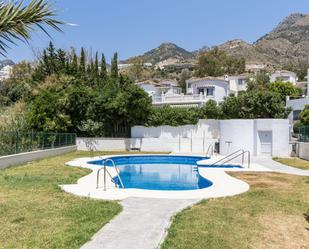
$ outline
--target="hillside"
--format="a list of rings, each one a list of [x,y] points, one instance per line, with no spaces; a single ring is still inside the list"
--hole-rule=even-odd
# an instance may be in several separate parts
[[[217,46],[229,55],[240,57],[244,57],[248,63],[260,63],[271,64],[281,66],[291,63],[304,62],[309,63],[309,15],[295,13],[286,18],[270,32],[261,37],[253,45],[242,40],[237,39],[226,42]],[[149,51],[142,55],[136,57],[143,59],[144,62],[150,62],[153,64],[172,64],[190,60],[191,62],[197,59],[199,52],[209,50],[207,46],[195,51],[190,52],[172,43],[163,43],[158,47]],[[132,57],[125,62],[127,63],[132,62]]]
[[[309,15],[306,15],[297,13],[291,15],[282,21],[277,27],[267,34],[261,38],[255,43],[255,47],[257,51],[261,53],[266,54],[271,57],[279,64],[285,64],[290,62],[294,62],[301,61],[309,62]]]
[[[141,59],[145,62],[149,62],[153,64],[153,65],[158,63],[161,62],[169,60],[171,61],[178,62],[194,58],[194,54],[172,43],[162,43],[160,46],[149,51],[140,56],[136,57]],[[130,58],[125,62],[128,63],[134,58]]]

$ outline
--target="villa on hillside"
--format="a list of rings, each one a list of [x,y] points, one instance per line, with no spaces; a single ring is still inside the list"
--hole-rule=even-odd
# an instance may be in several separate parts
[[[10,77],[12,73],[13,67],[11,65],[7,65],[3,67],[0,71],[0,81],[3,80],[10,78]]]
[[[281,71],[277,71],[270,75],[270,82],[281,81],[285,82],[289,82],[293,84],[293,85],[297,85],[296,84],[298,80],[296,73],[290,71],[282,70]]]
[[[181,93],[181,89],[176,81],[169,80],[165,80],[160,82],[156,82],[151,80],[145,80],[147,81],[137,82],[136,84],[141,87],[144,91],[148,93],[148,95],[152,97],[156,97],[164,95],[180,95]]]
[[[230,93],[234,93],[236,95],[239,93],[237,92],[246,91],[247,89],[247,85],[248,81],[252,76],[252,75],[248,73],[245,73],[243,74],[231,76],[226,76],[225,79],[229,81],[229,85]]]

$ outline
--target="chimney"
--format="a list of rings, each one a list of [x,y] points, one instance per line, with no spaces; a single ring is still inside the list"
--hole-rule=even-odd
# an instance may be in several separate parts
[[[309,69],[308,67],[307,76],[307,96],[309,99]]]

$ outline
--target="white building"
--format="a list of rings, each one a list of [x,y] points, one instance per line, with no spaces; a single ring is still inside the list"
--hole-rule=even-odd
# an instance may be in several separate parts
[[[305,97],[296,99],[290,99],[290,97],[287,97],[286,104],[287,107],[291,107],[292,109],[292,111],[290,115],[289,116],[290,123],[293,123],[293,121],[298,120],[300,114],[304,109],[306,105],[309,105],[309,70],[308,68],[307,85],[307,94]]]
[[[223,79],[217,78],[212,78],[209,77],[205,78],[194,78],[186,81],[187,95],[181,93],[181,88],[176,85],[178,83],[173,83],[169,81],[160,82],[160,86],[154,87],[159,90],[159,94],[153,94],[153,105],[158,106],[169,105],[173,107],[200,107],[204,105],[207,101],[211,99],[217,102],[222,102],[229,92],[229,82]],[[147,91],[151,91],[148,88]]]
[[[5,80],[9,78],[10,78],[10,77],[12,73],[13,67],[9,65],[5,66],[0,70],[0,81]]]
[[[229,81],[229,89],[231,93],[235,93],[236,95],[241,91],[246,91],[247,89],[247,85],[248,81],[251,77],[251,75],[249,74],[242,74],[240,75],[230,76],[226,76],[225,80]]]
[[[272,74],[271,74],[270,78],[270,82],[281,81],[285,82],[289,82],[293,84],[294,85],[296,85],[298,79],[296,74],[293,72],[283,70],[281,71],[277,71]]]
[[[176,81],[168,80],[163,81],[159,82],[156,82],[149,80],[145,81],[136,83],[138,85],[145,91],[149,94],[148,95],[154,98],[158,97],[159,99],[162,95],[173,96],[180,96],[181,94],[181,89]]]
[[[216,101],[217,102],[222,102],[224,98],[224,97],[228,96],[229,92],[229,83],[227,80],[218,78],[206,77],[204,78],[195,78],[187,80],[186,83],[187,94],[198,95],[202,95],[208,98],[208,99],[212,99]]]

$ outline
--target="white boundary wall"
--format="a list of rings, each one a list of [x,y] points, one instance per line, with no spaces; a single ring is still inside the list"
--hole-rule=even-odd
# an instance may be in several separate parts
[[[138,126],[132,127],[131,132],[132,138],[115,139],[113,138],[78,138],[77,141],[78,150],[111,151],[118,151],[129,150],[136,147],[142,151],[165,152],[198,153],[206,153],[210,145],[214,146],[217,141],[220,145],[220,154],[225,155],[230,153],[239,149],[249,150],[252,156],[263,156],[286,157],[290,156],[289,136],[290,136],[288,119],[249,119],[247,120],[239,119],[233,120],[199,120],[198,125],[188,125],[175,127],[169,126],[152,127]],[[271,140],[269,144],[269,153],[261,153],[261,147],[266,145],[261,143],[261,133],[266,133],[270,134]]]
[[[309,160],[309,145],[308,141],[307,143],[304,142],[300,142],[299,145],[299,157],[306,160]]]
[[[122,151],[129,150],[131,146],[130,145],[131,143],[129,138],[77,138],[76,142],[77,146],[77,150],[88,151]]]
[[[68,152],[75,151],[77,148],[77,146],[66,146],[68,147],[63,147],[59,148],[44,150],[29,152],[24,153],[16,154],[0,157],[0,169],[3,169],[8,167],[13,166],[40,159],[59,155],[64,154]]]

